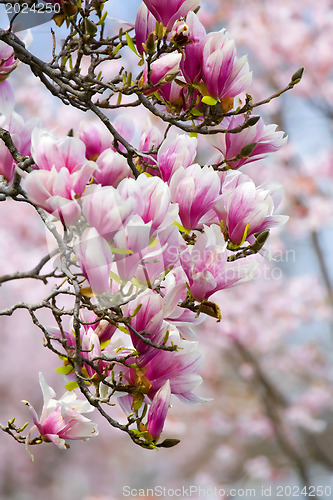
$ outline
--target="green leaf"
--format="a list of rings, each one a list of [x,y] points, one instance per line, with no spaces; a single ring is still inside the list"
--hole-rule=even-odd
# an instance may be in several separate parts
[[[207,105],[212,106],[216,105],[218,102],[218,100],[210,96],[205,96],[201,99],[203,103]]]
[[[122,47],[122,43],[120,41],[112,53],[113,56],[117,54]]]
[[[194,116],[202,116],[202,112],[195,108],[191,110],[191,114]]]
[[[101,18],[98,22],[97,25],[101,25],[105,23],[104,22],[108,13],[109,12],[105,11]]]
[[[257,142],[253,142],[246,145],[242,148],[240,152],[240,156],[243,158],[248,158],[254,150],[258,143]]]
[[[120,284],[122,284],[122,282],[119,276],[114,273],[111,270],[110,272],[110,278]]]
[[[141,304],[139,304],[131,315],[130,317],[132,318],[136,316],[140,310],[142,306],[142,302]]]
[[[65,389],[69,391],[70,391],[79,387],[78,383],[76,382],[78,381],[70,381],[72,382],[68,382],[65,386]]]
[[[117,248],[111,245],[110,245],[112,252],[112,253],[122,255],[132,255],[133,253],[133,251],[129,249],[125,249]]]
[[[134,43],[130,36],[129,35],[127,31],[126,33],[126,39],[128,47],[139,57],[140,57],[134,45]]]
[[[67,375],[73,371],[73,366],[71,365],[67,365],[65,366],[61,366],[56,369],[56,373],[63,375]]]
[[[157,447],[170,448],[175,446],[181,441],[178,439],[165,439],[164,441],[158,444],[157,443]]]
[[[91,19],[86,18],[85,21],[85,30],[88,35],[94,37],[97,32],[98,29],[95,23],[90,20]]]

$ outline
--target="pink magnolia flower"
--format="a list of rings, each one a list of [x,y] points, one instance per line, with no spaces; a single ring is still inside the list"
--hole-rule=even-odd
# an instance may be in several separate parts
[[[93,172],[96,168],[96,164],[92,161],[86,160],[86,148],[83,142],[79,138],[69,137],[57,138],[47,130],[43,129],[35,128],[32,133],[31,142],[31,152],[35,162],[40,170],[50,170],[54,168],[58,171],[63,168],[66,168],[70,174],[81,171],[81,175],[77,178],[81,181],[77,187],[76,193],[81,196]],[[84,179],[88,176],[87,180]]]
[[[53,442],[58,448],[65,449],[70,447],[66,444],[66,440],[85,440],[98,435],[97,425],[81,414],[91,412],[95,409],[86,401],[78,400],[74,391],[67,392],[58,400],[55,399],[55,392],[45,381],[43,374],[39,372],[39,381],[43,393],[44,401],[42,412],[39,419],[36,412],[29,402],[24,403],[28,405],[32,415],[35,426],[31,428],[27,436],[26,441],[27,450],[33,459],[28,447],[31,433],[36,427],[45,442]]]
[[[150,66],[150,83],[155,86],[164,80],[179,72],[179,67],[182,56],[180,53],[171,53],[161,57],[153,62]],[[147,63],[144,68],[144,71],[142,79],[142,84],[147,86],[148,82],[148,68]],[[153,89],[147,92],[153,92],[157,89]]]
[[[32,119],[26,122],[23,119],[19,114],[14,112],[7,116],[0,116],[0,127],[10,132],[13,142],[22,155],[26,156],[30,156],[31,136],[32,131],[40,121],[37,119]],[[3,175],[5,179],[9,182],[13,179],[16,162],[13,159],[3,141],[0,141],[0,175]]]
[[[8,81],[4,81],[0,82],[0,111],[3,115],[7,115],[11,114],[14,108],[15,102],[15,98],[13,90],[11,86]]]
[[[146,121],[142,132],[138,149],[143,152],[150,151],[150,150],[158,147],[163,140],[163,135],[160,129],[152,124],[149,116]],[[150,155],[148,156],[144,156],[142,157],[144,161],[152,165],[156,165],[156,155]],[[159,175],[158,169],[149,169],[149,173],[155,175]]]
[[[178,266],[168,273],[163,282],[164,289],[163,291],[164,295],[163,302],[164,320],[176,327],[183,338],[193,340],[197,338],[197,335],[193,328],[204,321],[204,315],[198,315],[194,312],[179,306],[179,304],[185,300],[188,291],[186,285],[187,277],[182,267]]]
[[[141,262],[136,273],[136,277],[140,283],[147,284],[147,281],[152,284],[158,277],[162,276],[179,262],[180,251],[186,247],[185,243],[179,232],[178,228],[174,225],[171,225],[156,233],[153,238],[149,247],[147,246],[141,253]]]
[[[200,0],[171,0],[167,1],[163,0],[143,0],[149,10],[158,21],[162,23],[170,31],[173,25],[178,18],[184,17],[192,10],[196,9],[200,5]]]
[[[204,225],[204,232],[199,234],[194,245],[186,250],[181,256],[181,264],[188,278],[191,293],[196,300],[201,301],[207,299],[216,291],[231,287],[242,282],[249,280],[251,277],[251,271],[255,268],[255,263],[245,264],[240,264],[239,261],[231,262],[227,262],[226,243],[218,225],[213,224],[209,227]]]
[[[188,230],[194,229],[202,227],[205,215],[214,205],[218,198],[220,187],[220,180],[218,175],[212,167],[206,166],[202,168],[197,163],[187,167],[188,168],[179,167],[172,177],[170,182],[171,200],[179,204],[179,214],[183,227]]]
[[[98,123],[93,123],[86,121],[81,121],[79,128],[79,139],[85,144],[86,148],[86,158],[90,160],[96,161],[98,157],[104,150],[113,147],[113,138],[109,131],[105,127]]]
[[[246,56],[238,60],[236,56],[236,50],[234,41],[226,30],[222,29],[221,31],[208,34],[202,42],[202,69],[203,79],[206,84],[209,94],[213,97],[219,98],[228,97],[235,97],[248,88],[252,79],[252,73],[250,72]]]
[[[183,108],[184,104],[184,89],[174,81],[172,81],[165,84],[158,89],[158,93],[162,99],[168,103],[170,103],[172,107],[179,111]]]
[[[184,47],[184,52],[185,56],[182,60],[180,66],[183,76],[188,83],[197,83],[200,81],[202,74],[202,56],[201,41],[206,37],[206,31],[204,27],[200,22],[198,16],[193,12],[189,12],[187,16],[186,23],[188,30],[188,38],[192,43]]]
[[[172,176],[180,166],[186,168],[193,164],[194,159],[196,155],[197,143],[197,139],[193,137],[192,138],[184,134],[181,134],[174,137],[169,136],[163,143],[158,152],[157,158],[159,170],[160,170],[162,179],[166,182],[168,182]]]
[[[126,158],[117,153],[113,149],[109,148],[104,150],[98,157],[96,161],[98,168],[94,173],[94,178],[95,182],[104,186],[112,186],[117,187],[121,180],[127,177],[131,176],[131,170],[127,163]]]
[[[191,404],[196,404],[201,403],[203,399],[195,395],[192,391],[198,387],[202,382],[202,378],[198,373],[203,362],[203,355],[198,346],[199,343],[181,339],[178,333],[174,330],[170,335],[167,345],[171,345],[171,341],[175,345],[179,346],[179,350],[175,351],[169,351],[159,350],[156,354],[146,365],[146,369],[144,375],[151,384],[147,396],[152,399],[160,388],[169,380],[170,384],[171,393],[176,395],[182,401]],[[133,370],[129,378],[133,381],[134,372]]]
[[[96,163],[87,160],[85,156],[85,147],[82,141],[73,137],[57,138],[46,130],[35,128],[32,133],[31,140],[31,153],[39,169],[26,175],[23,185],[30,199],[35,203],[58,218],[65,224],[74,224],[80,216],[81,210],[76,198],[81,197],[94,171],[97,167]]]
[[[148,412],[147,423],[147,430],[155,442],[158,439],[163,429],[168,410],[170,405],[171,395],[170,381],[168,379],[163,386],[158,390],[154,397],[151,405]]]
[[[105,293],[110,287],[110,276],[111,264],[113,259],[112,252],[106,240],[99,234],[95,228],[87,228],[83,233],[77,245],[75,245],[74,250],[80,266],[92,289],[97,294]]]
[[[163,325],[163,311],[162,304],[163,300],[160,295],[147,288],[146,291],[140,294],[137,298],[130,302],[126,308],[124,308],[124,313],[128,316],[132,315],[140,304],[141,306],[136,315],[130,320],[130,326],[152,342],[156,344],[161,343],[165,335],[166,331]],[[137,363],[141,366],[146,364],[156,355],[158,350],[146,344],[134,333],[129,329],[130,334],[134,348],[140,353],[140,359]]]
[[[97,229],[100,235],[110,241],[115,234],[129,219],[135,209],[135,198],[129,197],[125,200],[121,197],[119,192],[112,186],[106,186],[102,187],[98,185],[94,185],[87,188],[82,199],[82,207],[83,213],[89,224]]]
[[[8,76],[17,66],[18,62],[15,58],[15,55],[12,47],[8,45],[4,42],[0,40],[0,83],[4,81]]]
[[[235,189],[222,194],[220,201],[216,204],[215,208],[224,222],[223,227],[227,229],[230,240],[236,245],[240,245],[244,240],[255,233],[286,223],[288,216],[273,214],[280,204],[283,196],[283,187],[276,183],[266,183],[256,187],[253,181],[244,175],[244,182],[239,183]],[[221,210],[218,208],[221,203]]]
[[[246,164],[267,157],[270,153],[278,150],[287,143],[287,137],[284,137],[284,132],[280,131],[276,131],[277,125],[273,124],[265,125],[261,117],[254,126],[243,129],[240,133],[234,134],[217,134],[209,139],[211,144],[222,153],[225,159],[231,159],[240,153],[243,147],[255,143],[257,143],[252,152],[246,157],[227,163],[233,169],[237,169]],[[223,121],[223,125],[231,129],[236,127],[242,124],[244,120],[242,116],[236,115]]]
[[[118,185],[118,191],[123,199],[134,198],[136,201],[136,212],[142,219],[146,223],[152,222],[152,229],[156,231],[160,231],[174,222],[178,214],[178,208],[177,204],[171,203],[171,197],[170,190],[167,184],[157,177],[148,177],[143,173],[136,179],[125,179]]]
[[[128,281],[132,279],[142,258],[141,250],[148,248],[151,230],[151,222],[146,224],[139,215],[134,215],[125,227],[119,230],[114,237],[113,242],[115,254],[114,259],[117,265],[117,270],[121,279]]]
[[[36,170],[27,174],[22,183],[22,186],[31,201],[59,219],[66,225],[74,224],[78,219],[81,213],[81,209],[75,197],[76,193],[77,184],[81,182],[81,179],[76,179],[80,172],[76,172],[72,176],[66,168],[61,168],[59,172],[53,167],[50,171],[46,170]],[[90,171],[89,177],[92,175]],[[86,182],[89,180],[86,177]]]
[[[146,5],[142,2],[139,7],[136,18],[135,25],[135,33],[136,43],[137,49],[140,54],[143,54],[144,50],[142,44],[146,42],[148,37],[150,33],[154,32],[156,25],[156,19],[150,11],[148,10]]]

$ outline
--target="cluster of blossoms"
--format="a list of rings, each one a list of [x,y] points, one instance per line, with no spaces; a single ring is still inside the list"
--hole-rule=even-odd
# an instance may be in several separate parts
[[[161,434],[173,394],[190,405],[204,401],[194,391],[203,379],[199,374],[202,357],[194,329],[207,314],[221,320],[220,308],[210,300],[214,293],[249,280],[256,263],[244,263],[243,257],[260,250],[271,228],[284,223],[288,217],[274,214],[282,199],[282,188],[275,183],[267,183],[257,186],[249,176],[237,170],[244,165],[264,158],[284,145],[286,138],[272,125],[266,126],[258,116],[251,118],[244,127],[244,117],[235,111],[252,81],[246,57],[238,59],[234,42],[226,30],[207,34],[194,11],[198,6],[199,0],[146,1],[139,8],[135,26],[137,52],[141,54],[144,67],[138,80],[142,95],[168,113],[190,112],[187,118],[196,122],[202,118],[211,125],[218,122],[225,130],[215,135],[211,142],[218,156],[216,163],[203,166],[196,162],[198,139],[186,134],[164,134],[148,120],[142,128],[135,154],[135,163],[131,163],[126,145],[138,139],[127,115],[119,114],[112,124],[116,137],[93,123],[82,122],[75,135],[58,138],[33,120],[26,122],[15,112],[3,113],[0,125],[11,134],[14,145],[24,157],[33,157],[30,168],[21,168],[2,143],[0,153],[0,173],[9,187],[20,179],[24,195],[29,202],[50,215],[43,218],[48,226],[58,219],[64,228],[63,245],[65,249],[55,264],[62,272],[64,257],[67,263],[65,277],[79,286],[75,293],[82,310],[69,326],[64,325],[56,309],[57,326],[46,327],[49,342],[65,362],[59,371],[68,378],[67,388],[72,390],[79,385],[82,392],[99,407],[115,397],[127,416],[127,423],[124,427],[135,441],[148,448],[156,447]],[[57,401],[41,376],[41,383],[45,400],[41,418],[31,408],[35,425],[44,441],[51,441],[63,449],[66,439],[84,439],[97,434],[96,426],[80,414],[93,409],[88,403],[74,401],[75,397],[71,391]],[[6,47],[0,45],[0,75],[7,76],[16,64]],[[164,54],[154,54],[162,39],[165,46]],[[158,446],[170,446],[176,443],[166,440]]]

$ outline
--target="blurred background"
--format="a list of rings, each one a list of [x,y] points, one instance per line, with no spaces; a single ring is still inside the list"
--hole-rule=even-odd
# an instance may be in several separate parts
[[[200,16],[208,31],[227,28],[236,42],[239,56],[247,54],[253,73],[252,95],[255,101],[268,97],[284,87],[298,67],[305,66],[304,78],[293,90],[259,109],[266,123],[275,123],[289,135],[288,146],[268,159],[249,164],[245,170],[259,184],[267,180],[279,181],[285,188],[285,200],[281,212],[291,217],[281,232],[273,230],[268,243],[273,261],[261,258],[259,271],[252,282],[215,294],[214,299],[221,307],[223,319],[219,324],[209,317],[197,333],[206,359],[201,373],[204,381],[198,393],[213,400],[199,406],[186,406],[175,400],[166,422],[165,435],[182,440],[175,448],[156,451],[147,451],[134,446],[127,437],[98,420],[100,435],[87,443],[73,442],[69,451],[63,452],[51,445],[35,447],[33,464],[23,447],[3,433],[0,437],[0,500],[110,500],[136,497],[135,490],[165,486],[167,499],[178,488],[190,486],[201,488],[192,498],[223,498],[222,490],[238,489],[237,498],[246,497],[246,488],[255,488],[255,499],[265,498],[262,488],[272,487],[270,498],[278,498],[277,486],[328,486],[322,498],[330,498],[333,491],[333,148],[332,133],[333,105],[333,5],[331,0],[203,0]],[[4,424],[15,415],[19,425],[29,419],[27,408],[19,402],[25,398],[39,410],[42,405],[37,372],[43,371],[47,381],[61,396],[63,389],[62,379],[54,371],[60,362],[42,345],[41,334],[22,310],[0,318],[2,356],[0,366],[0,422]],[[7,201],[0,204],[0,274],[31,269],[47,251],[45,231],[31,208]],[[38,81],[21,65],[11,76],[16,92],[16,110],[26,118],[39,115],[45,127],[67,135],[68,123],[75,128],[85,116],[58,103],[45,92]],[[1,286],[0,307],[4,309],[17,301],[39,302],[44,285],[22,281]],[[33,38],[32,51],[41,57],[47,57],[47,48],[51,47],[50,23],[32,29]],[[133,22],[140,1],[114,1],[110,2],[109,15]],[[0,10],[1,26],[6,27],[5,11]],[[282,497],[292,496],[285,489]],[[143,117],[136,117],[138,127]]]

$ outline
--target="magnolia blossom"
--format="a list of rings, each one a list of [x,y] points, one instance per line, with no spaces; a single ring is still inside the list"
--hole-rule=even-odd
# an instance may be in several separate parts
[[[162,179],[167,183],[180,166],[186,168],[193,164],[194,159],[196,155],[197,143],[197,139],[193,137],[192,138],[184,134],[180,134],[175,137],[169,136],[163,143],[158,152],[157,158],[159,170],[160,170]]]
[[[170,30],[177,19],[184,17],[190,12],[188,11],[195,10],[199,5],[201,0],[171,0],[167,1],[163,0],[143,0],[149,10],[155,18]]]
[[[158,390],[154,397],[151,405],[148,412],[147,423],[147,429],[152,438],[156,441],[159,437],[163,429],[165,421],[169,407],[171,398],[171,393],[170,382],[168,379],[163,386]]]
[[[130,220],[126,226],[118,231],[113,239],[114,259],[117,265],[117,270],[121,279],[127,281],[131,280],[134,276],[142,257],[142,253],[143,249],[147,248],[149,244],[151,229],[151,222],[145,223],[139,215],[134,215]]]
[[[171,225],[155,234],[150,243],[141,253],[141,262],[136,273],[136,277],[140,283],[147,284],[147,282],[153,283],[159,276],[163,276],[179,262],[179,256],[181,251],[186,245],[177,228],[175,225]]]
[[[93,291],[98,294],[105,292],[110,289],[110,275],[111,265],[113,258],[111,250],[106,240],[99,234],[95,228],[87,228],[83,233],[78,243],[74,248],[79,264]]]
[[[161,343],[165,335],[166,331],[163,324],[163,309],[162,305],[163,301],[162,296],[148,289],[142,293],[135,299],[131,301],[125,310],[125,314],[129,316],[133,314],[140,305],[140,308],[130,321],[129,325],[135,330],[154,343],[157,344]],[[145,344],[129,327],[129,331],[134,348],[139,352],[141,356],[138,362],[141,366],[145,364],[157,354],[157,349]]]
[[[231,287],[241,282],[248,281],[251,277],[251,272],[257,264],[252,263],[248,264],[240,264],[239,261],[231,262],[227,261],[226,243],[218,225],[213,225],[209,227],[204,225],[204,232],[198,235],[194,245],[186,250],[181,256],[181,264],[188,278],[191,293],[196,300],[201,301],[207,299],[216,291]]]
[[[283,196],[283,188],[277,183],[266,183],[256,187],[253,181],[247,176],[240,175],[244,182],[240,182],[235,189],[228,191],[223,194],[223,185],[222,188],[222,194],[219,200],[214,207],[223,222],[223,228],[227,229],[230,240],[236,245],[240,245],[246,239],[255,233],[286,223],[288,216],[273,214],[280,204]],[[225,179],[229,177],[228,172]]]
[[[82,207],[83,213],[89,224],[97,229],[100,235],[110,241],[114,235],[129,219],[135,209],[135,199],[129,196],[125,201],[120,195],[118,191],[113,186],[106,186],[94,185],[87,188],[82,199]]]
[[[88,161],[86,157],[86,150],[85,145],[79,138],[69,137],[58,138],[45,129],[35,128],[32,133],[31,142],[31,152],[35,162],[39,169],[51,171],[52,167],[59,171],[63,168],[66,168],[70,174],[80,171],[90,172],[90,176],[96,168],[96,164],[92,161]],[[82,182],[79,189],[81,196],[89,177],[85,183]]]
[[[0,83],[4,81],[8,76],[17,66],[18,62],[15,58],[15,55],[12,47],[8,45],[4,42],[0,40]]]
[[[153,62],[150,66],[150,83],[155,86],[162,82],[162,80],[166,80],[177,74],[179,71],[179,67],[182,55],[178,53],[170,53],[159,58]],[[148,75],[148,65],[146,64],[144,68],[144,71],[142,79],[142,84],[147,86],[149,82]],[[154,89],[149,92],[156,91]]]
[[[182,108],[184,104],[184,88],[179,85],[174,81],[169,82],[158,88],[158,93],[162,99],[168,103],[170,103],[172,108],[173,108],[179,112]]]
[[[217,134],[209,138],[212,145],[222,153],[224,158],[228,160],[233,158],[240,153],[244,147],[252,144],[257,143],[251,152],[243,158],[232,161],[228,161],[228,165],[233,169],[237,169],[246,164],[258,160],[263,159],[271,153],[277,151],[286,144],[287,139],[282,131],[276,131],[277,125],[273,124],[265,125],[261,117],[254,126],[248,127],[236,134]],[[230,118],[226,118],[223,122],[223,126],[232,129],[244,123],[244,117],[240,115],[236,115]]]
[[[76,198],[81,197],[94,171],[97,167],[95,162],[87,160],[85,156],[85,147],[82,141],[72,137],[58,138],[46,130],[35,128],[32,133],[31,140],[31,152],[35,162],[39,169],[27,174],[23,183],[24,188],[32,201],[61,220],[65,224],[74,224],[80,215],[81,210]]]
[[[169,351],[159,350],[156,354],[146,365],[144,375],[151,385],[147,394],[151,400],[168,379],[170,382],[171,393],[176,395],[180,400],[189,404],[197,404],[205,401],[200,397],[192,393],[202,382],[202,378],[198,373],[203,362],[203,354],[200,350],[197,342],[187,341],[181,339],[178,332],[174,329],[170,334],[169,339],[166,345],[171,345],[171,342],[180,348],[176,351]],[[132,369],[129,380],[133,380],[134,372]]]
[[[117,187],[121,180],[131,175],[131,170],[127,163],[126,158],[121,155],[110,148],[103,151],[98,157],[96,161],[98,168],[94,173],[94,178],[95,182],[103,186],[107,185]]]
[[[98,157],[104,150],[112,147],[113,141],[113,137],[110,133],[105,127],[98,123],[90,122],[82,120],[79,127],[79,137],[81,141],[85,144],[86,148],[86,158],[90,160],[96,161]]]
[[[206,37],[206,31],[204,27],[200,22],[198,16],[193,12],[189,12],[187,16],[186,23],[188,30],[188,40],[192,42],[183,48],[185,57],[182,60],[180,66],[183,76],[188,83],[198,83],[202,76],[202,56],[201,41]]]
[[[25,122],[21,116],[15,112],[14,112],[7,116],[4,115],[0,117],[0,127],[10,132],[13,141],[16,147],[23,156],[30,156],[31,136],[32,130],[36,127],[40,120],[34,118]],[[2,140],[0,142],[0,175],[3,175],[5,179],[9,182],[13,179],[16,162],[14,162],[12,156]]]
[[[179,204],[179,214],[183,227],[188,230],[202,227],[202,223],[205,222],[204,217],[207,212],[213,207],[218,198],[220,187],[220,180],[217,174],[212,167],[206,166],[202,168],[199,164],[194,164],[186,168],[179,167],[172,177],[170,182],[171,200]]]
[[[87,418],[82,416],[82,413],[89,413],[95,409],[86,401],[79,401],[74,391],[67,392],[58,400],[55,399],[56,394],[52,388],[48,386],[42,373],[39,373],[39,381],[43,393],[44,401],[42,412],[39,419],[36,412],[29,402],[24,402],[28,405],[32,415],[35,426],[31,428],[27,436],[26,441],[27,450],[33,459],[28,447],[31,434],[36,427],[44,441],[54,443],[58,448],[65,449],[69,447],[65,440],[85,440],[91,437],[98,435],[97,425]]]
[[[176,220],[178,213],[178,205],[171,202],[171,195],[169,187],[159,177],[148,177],[144,174],[140,174],[137,179],[125,179],[119,184],[118,191],[124,200],[131,198],[135,199],[136,203],[135,211],[142,219],[146,223],[152,222],[152,229],[156,231],[160,231],[170,225]]]
[[[160,145],[163,140],[163,135],[160,129],[153,125],[149,117],[147,117],[141,136],[138,150],[145,152],[156,148]],[[141,157],[144,161],[152,165],[156,165],[156,154],[152,155],[146,156]],[[148,169],[149,173],[155,175],[159,175],[159,169]]]
[[[202,67],[203,79],[207,87],[208,93],[213,97],[219,98],[228,97],[235,97],[248,88],[252,79],[252,73],[249,72],[249,68],[246,55],[240,59],[237,59],[236,54],[235,42],[226,30],[222,29],[221,31],[208,34],[202,41]]]
[[[38,170],[28,173],[23,180],[22,185],[28,196],[31,201],[59,219],[64,225],[74,224],[78,219],[81,213],[81,209],[76,199],[77,185],[86,184],[92,172],[89,172],[89,176],[81,178],[80,172],[76,172],[72,176],[66,168],[61,168],[59,172],[53,167],[50,171],[46,170]]]
[[[150,33],[154,32],[156,25],[156,19],[150,11],[148,10],[146,5],[142,2],[139,7],[136,18],[135,25],[135,36],[137,49],[140,54],[143,54],[144,50],[142,44],[146,42],[148,37]]]

